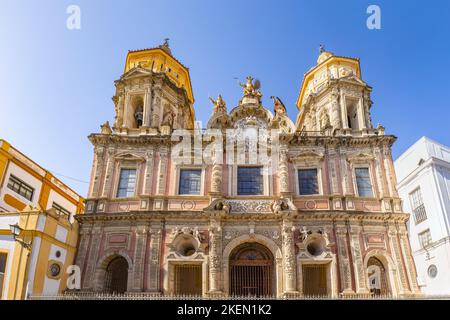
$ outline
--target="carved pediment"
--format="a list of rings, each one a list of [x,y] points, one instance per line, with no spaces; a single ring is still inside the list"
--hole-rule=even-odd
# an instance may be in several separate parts
[[[349,162],[356,163],[366,163],[370,161],[374,160],[374,156],[370,154],[360,152],[362,153],[352,154],[347,157]]]
[[[301,153],[291,157],[290,160],[295,163],[304,162],[317,162],[322,161],[324,157],[323,153],[310,150],[302,152]]]
[[[140,161],[145,161],[145,158],[141,156],[133,154],[134,153],[129,153],[125,152],[127,153],[121,153],[114,156],[114,157],[116,160],[127,161],[137,161],[142,162]]]
[[[124,74],[120,77],[120,80],[127,80],[138,77],[147,76],[152,74],[152,71],[149,70],[141,67],[139,66],[136,67],[130,70]]]

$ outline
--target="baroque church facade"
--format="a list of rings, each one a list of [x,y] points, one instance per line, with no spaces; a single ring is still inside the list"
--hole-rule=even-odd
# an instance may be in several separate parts
[[[174,58],[167,42],[159,47],[128,52],[124,74],[115,83],[115,119],[113,127],[108,122],[101,126],[101,132],[88,136],[95,150],[85,214],[76,217],[80,223],[80,237],[76,263],[81,269],[81,290],[114,293],[133,292],[153,295],[246,296],[299,297],[307,296],[374,295],[407,296],[420,294],[405,224],[410,216],[402,211],[402,204],[397,192],[391,149],[396,137],[386,134],[382,125],[373,127],[370,116],[372,88],[362,80],[359,59],[333,55],[322,48],[316,65],[305,74],[297,102],[298,114],[295,122],[288,117],[281,99],[273,97],[273,111],[263,106],[258,82],[249,77],[242,86],[243,96],[233,109],[228,110],[223,98],[211,99],[214,107],[206,128],[222,133],[251,129],[277,132],[277,161],[260,162],[256,165],[248,162],[252,148],[245,144],[241,151],[234,147],[222,149],[211,163],[201,162],[179,163],[173,147],[180,141],[172,137],[177,130],[192,132],[202,130],[195,126],[194,100],[188,69]],[[275,152],[272,144],[265,145],[269,155]],[[231,159],[242,157],[243,161],[226,162],[232,153]],[[202,140],[203,147],[212,141]]]

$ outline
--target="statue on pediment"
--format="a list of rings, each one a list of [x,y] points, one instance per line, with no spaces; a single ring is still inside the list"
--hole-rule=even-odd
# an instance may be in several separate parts
[[[226,112],[226,104],[221,95],[219,94],[216,100],[212,99],[214,98],[209,97],[209,99],[212,103],[214,106],[213,113],[222,112]]]
[[[253,84],[253,77],[249,76],[247,76],[247,80],[245,84],[239,83],[239,84],[244,90],[244,96],[252,96],[260,98],[262,95],[260,91],[259,92],[260,84],[259,80],[255,80]]]
[[[282,116],[286,114],[286,109],[281,99],[275,96],[274,96],[269,97],[273,100],[274,104],[274,109],[275,117],[280,116]]]

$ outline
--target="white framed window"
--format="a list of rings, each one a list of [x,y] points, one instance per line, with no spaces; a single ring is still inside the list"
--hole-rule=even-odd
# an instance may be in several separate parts
[[[7,185],[8,188],[16,193],[29,201],[32,201],[33,197],[35,191],[34,188],[29,185],[15,176],[11,174]]]
[[[418,224],[426,220],[427,218],[426,212],[421,193],[420,187],[419,187],[409,194],[412,211],[414,217],[415,223],[416,224]]]
[[[200,196],[204,194],[205,167],[201,166],[176,166],[176,177],[175,190],[173,190],[173,194],[177,195],[192,196]]]
[[[426,229],[426,230],[418,234],[419,242],[422,247],[423,248],[431,244],[432,240],[431,233],[429,229]]]
[[[358,197],[374,197],[374,194],[371,174],[370,170],[368,166],[356,166],[354,169],[355,180],[354,180],[357,193]]]
[[[117,198],[125,198],[134,197],[135,195],[136,190],[137,174],[137,169],[133,168],[121,168],[120,171],[118,186],[116,196],[117,194]]]
[[[312,167],[296,167],[296,186],[297,194],[302,196],[311,195],[318,195],[322,194],[322,189],[321,168],[316,166]]]

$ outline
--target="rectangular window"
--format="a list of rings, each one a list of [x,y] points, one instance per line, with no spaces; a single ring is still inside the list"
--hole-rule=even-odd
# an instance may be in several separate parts
[[[310,195],[319,194],[318,178],[317,169],[299,169],[298,171],[299,193],[301,195]]]
[[[201,169],[180,169],[179,190],[179,195],[199,195],[201,188]]]
[[[136,181],[136,169],[121,169],[120,174],[119,184],[117,193],[117,197],[120,198],[133,197],[135,193]]]
[[[428,229],[422,232],[418,235],[419,239],[419,243],[420,243],[422,247],[425,247],[432,243],[431,233],[429,229]]]
[[[32,201],[33,196],[34,192],[34,188],[33,188],[18,178],[12,175],[11,175],[8,182],[8,188],[30,201]]]
[[[66,209],[60,205],[55,202],[53,202],[52,207],[53,208],[55,209],[58,215],[63,215],[70,216],[70,212]]]
[[[373,197],[373,192],[370,178],[369,169],[367,168],[355,168],[356,184],[357,184],[358,194],[361,197]]]
[[[2,293],[6,269],[6,265],[7,255],[6,253],[0,253],[0,300],[2,297],[3,291]]]
[[[237,174],[237,191],[238,195],[263,195],[263,182],[262,167],[238,167]]]
[[[426,220],[427,218],[425,207],[423,203],[421,192],[420,188],[418,188],[410,194],[410,198],[411,204],[412,209],[415,222],[417,224]]]

